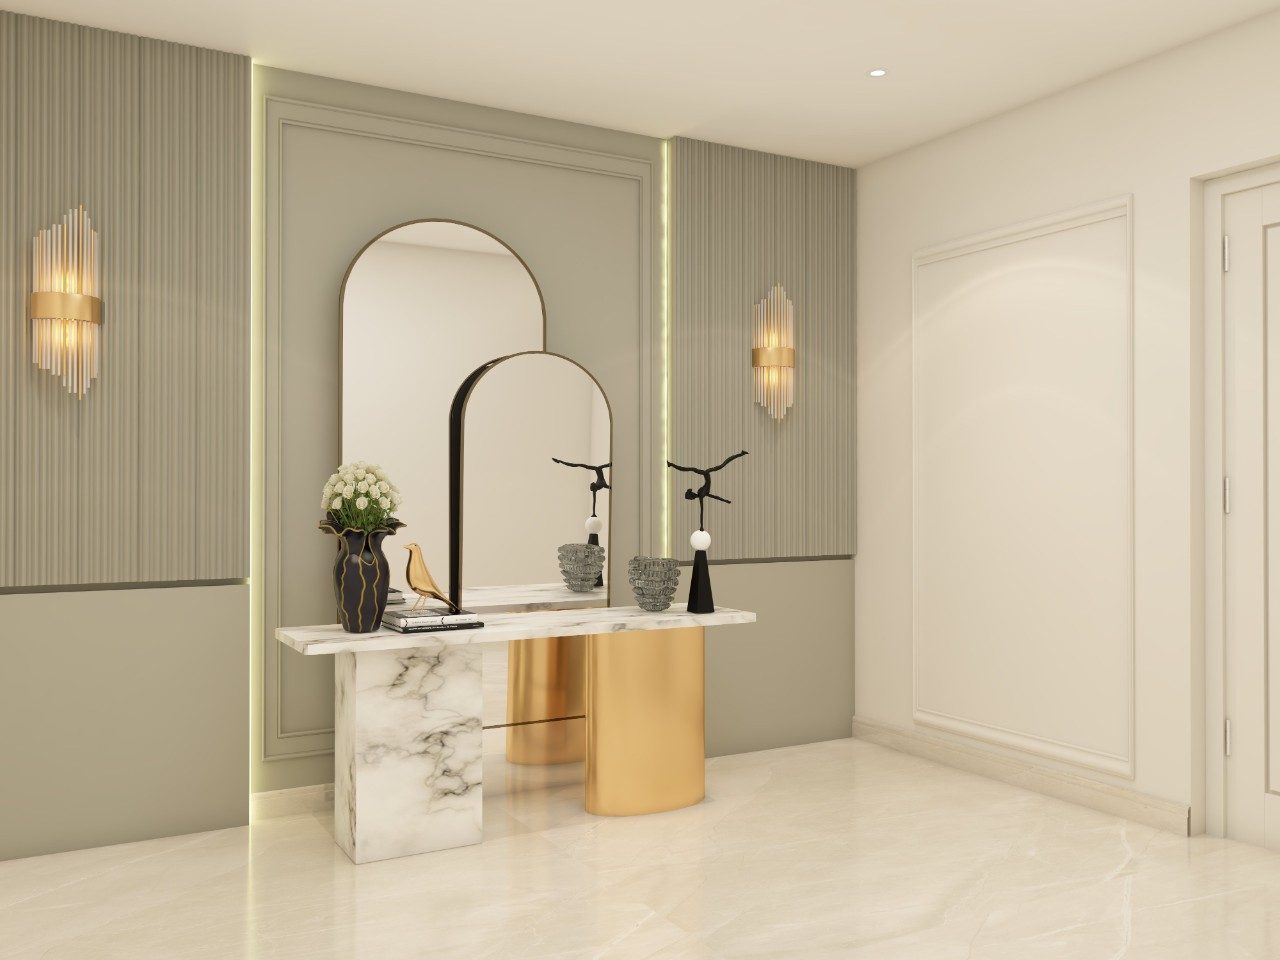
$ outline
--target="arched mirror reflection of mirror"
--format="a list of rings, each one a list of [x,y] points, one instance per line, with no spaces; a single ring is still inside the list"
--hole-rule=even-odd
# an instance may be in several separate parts
[[[402,490],[404,502],[398,516],[406,525],[395,544],[388,542],[392,587],[407,591],[403,545],[419,543],[428,566],[443,584],[448,566],[448,455],[449,407],[460,384],[476,368],[496,357],[545,347],[545,315],[540,291],[525,264],[502,242],[478,228],[451,221],[428,220],[409,223],[387,231],[364,248],[351,265],[342,292],[342,462],[363,459],[381,464]],[[513,580],[524,573],[500,552],[488,557],[477,552],[468,573],[470,586],[555,581],[542,567],[542,581]],[[537,536],[553,539],[561,533],[551,511],[525,518],[535,527],[545,515],[547,523]],[[489,421],[493,444],[500,444],[505,430],[500,422]],[[507,471],[514,474],[527,467],[512,460]]]

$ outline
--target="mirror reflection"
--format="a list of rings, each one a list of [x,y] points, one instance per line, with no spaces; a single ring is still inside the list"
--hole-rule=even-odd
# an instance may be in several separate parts
[[[490,369],[477,383],[467,403],[464,421],[463,492],[463,581],[466,586],[562,582],[560,545],[585,543],[590,529],[597,529],[600,544],[608,544],[609,489],[600,487],[599,479],[610,475],[610,415],[605,397],[596,382],[581,367],[553,353],[529,353],[508,358]],[[597,522],[587,525],[594,509]],[[593,576],[588,588],[600,582]]]
[[[509,356],[480,371],[454,403],[460,412],[461,526],[457,549],[465,587],[460,598],[464,607],[483,576],[499,577],[503,583],[553,582],[559,577],[577,597],[607,598],[602,547],[584,542],[592,532],[599,544],[608,544],[611,423],[607,401],[594,379],[575,363],[554,354],[540,352]],[[580,762],[585,747],[585,637],[572,636],[512,641],[504,655],[487,648],[484,653],[485,703],[486,755],[504,755],[504,789],[548,782],[540,772],[530,781],[529,772]],[[591,555],[595,563],[581,570],[566,562],[566,556]],[[578,777],[562,770],[552,778]]]

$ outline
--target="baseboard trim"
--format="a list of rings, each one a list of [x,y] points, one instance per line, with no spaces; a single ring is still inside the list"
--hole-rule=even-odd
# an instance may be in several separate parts
[[[250,798],[250,823],[280,817],[321,812],[333,808],[334,784],[327,783],[253,793]]]
[[[1066,801],[1158,828],[1183,836],[1189,835],[1190,806],[1162,799],[1127,788],[1091,780],[1081,776],[998,755],[928,733],[885,722],[855,717],[852,723],[852,735],[857,738]]]

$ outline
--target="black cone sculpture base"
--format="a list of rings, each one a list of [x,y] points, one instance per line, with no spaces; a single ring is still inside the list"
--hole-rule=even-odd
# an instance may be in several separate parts
[[[599,545],[600,541],[599,534],[593,533],[588,535],[587,542],[588,544]],[[598,577],[595,586],[600,587],[604,586],[603,573],[603,568],[601,573]]]
[[[715,609],[709,573],[709,565],[706,550],[698,550],[695,554],[690,583],[690,589],[687,610],[692,613],[714,613]]]

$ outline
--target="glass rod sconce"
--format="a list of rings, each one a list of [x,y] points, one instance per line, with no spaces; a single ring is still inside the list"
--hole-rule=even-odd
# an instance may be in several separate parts
[[[794,403],[795,389],[795,308],[781,285],[775,284],[767,296],[755,305],[752,347],[752,360],[755,400],[775,420],[782,420]]]
[[[68,392],[82,399],[99,372],[101,311],[98,235],[82,206],[68,212],[59,223],[40,229],[33,241],[32,282],[28,313],[31,324],[33,361],[37,367],[61,378]]]

